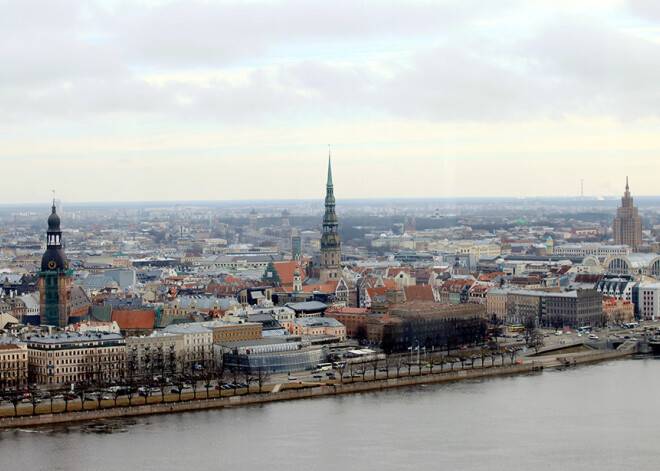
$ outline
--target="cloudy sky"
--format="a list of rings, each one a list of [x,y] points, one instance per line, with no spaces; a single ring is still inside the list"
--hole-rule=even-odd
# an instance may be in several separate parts
[[[660,2],[651,0],[545,1],[468,0],[446,1],[306,0],[260,1],[198,1],[0,0],[0,166],[3,174],[0,203],[35,203],[47,201],[53,187],[63,201],[169,201],[323,197],[328,144],[332,144],[333,171],[337,198],[349,198],[579,195],[582,177],[586,195],[619,195],[629,174],[633,195],[657,195],[660,165]]]

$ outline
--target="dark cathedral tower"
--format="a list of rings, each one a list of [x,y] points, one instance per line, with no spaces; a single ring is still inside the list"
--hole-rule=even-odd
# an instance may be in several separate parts
[[[340,237],[338,233],[338,218],[335,212],[335,201],[332,177],[330,156],[329,155],[328,166],[328,175],[326,187],[325,207],[325,211],[323,219],[323,231],[321,241],[320,283],[324,283],[341,279],[342,270],[340,262],[341,260],[341,252]]]
[[[42,258],[41,269],[38,273],[39,277],[40,307],[41,324],[62,327],[67,325],[71,311],[71,277],[72,271],[68,267],[68,261],[62,246],[62,233],[60,227],[60,219],[56,212],[55,202],[53,199],[52,213],[48,218],[47,247]]]

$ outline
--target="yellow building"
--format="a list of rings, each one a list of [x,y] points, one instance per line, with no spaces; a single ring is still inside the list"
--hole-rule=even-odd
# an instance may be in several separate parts
[[[0,388],[14,387],[27,384],[28,358],[27,345],[23,344],[0,344]]]

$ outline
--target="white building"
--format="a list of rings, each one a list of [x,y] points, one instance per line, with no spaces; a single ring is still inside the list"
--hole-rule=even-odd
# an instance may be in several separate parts
[[[647,320],[654,320],[658,318],[660,313],[660,282],[641,286],[639,288],[639,293],[638,306],[640,317]]]

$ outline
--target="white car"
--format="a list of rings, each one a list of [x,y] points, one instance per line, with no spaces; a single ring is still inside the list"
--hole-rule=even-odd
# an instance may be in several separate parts
[[[594,334],[589,334],[588,339],[593,340],[598,340],[598,336]]]

